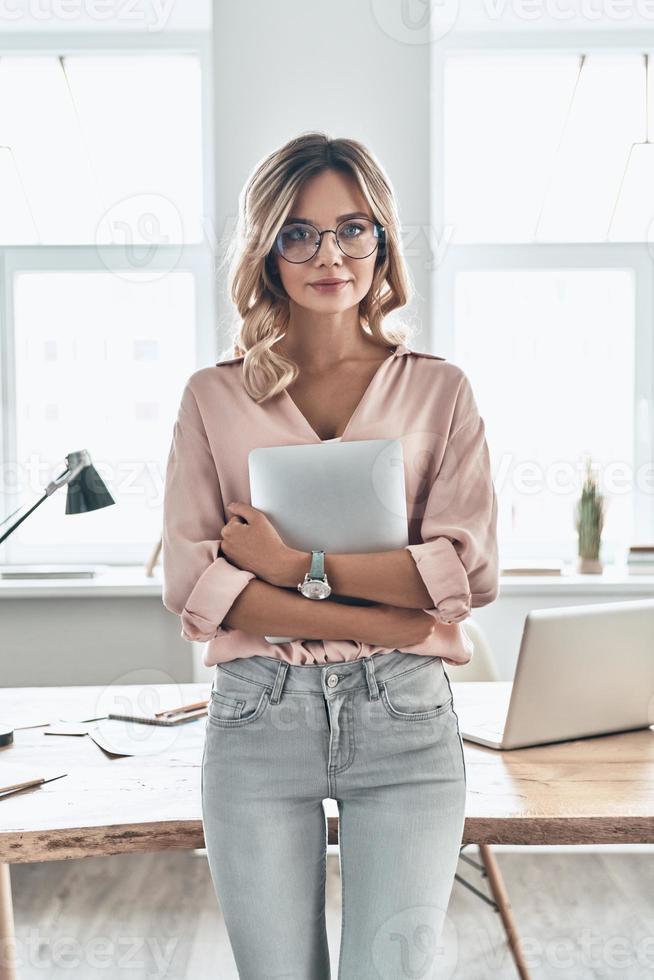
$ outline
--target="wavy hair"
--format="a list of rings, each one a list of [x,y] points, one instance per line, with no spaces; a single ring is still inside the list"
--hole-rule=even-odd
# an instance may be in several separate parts
[[[362,327],[383,347],[407,342],[409,330],[404,326],[386,326],[383,319],[393,310],[407,304],[411,297],[410,277],[400,249],[400,229],[396,203],[390,181],[373,155],[362,143],[352,139],[331,139],[323,132],[308,132],[299,135],[271,153],[255,166],[239,196],[239,211],[236,232],[227,250],[229,292],[240,325],[232,339],[234,357],[243,356],[243,380],[248,394],[259,403],[279,393],[296,378],[300,370],[296,363],[274,351],[274,345],[283,336],[290,318],[289,298],[274,265],[273,248],[278,233],[288,216],[297,193],[307,180],[328,169],[333,169],[354,177],[376,220],[385,228],[385,247],[378,249],[371,288],[358,305]]]

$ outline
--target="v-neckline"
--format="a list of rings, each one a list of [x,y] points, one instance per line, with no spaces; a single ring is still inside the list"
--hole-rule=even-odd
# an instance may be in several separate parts
[[[360,399],[349,418],[341,435],[336,437],[342,441],[346,441],[346,437],[353,421],[359,413],[381,371],[387,364],[395,359],[405,348],[403,344],[398,344],[391,355],[387,356],[379,365],[365,389]],[[294,400],[284,387],[282,394],[296,415],[299,416],[305,427],[311,435],[314,441],[322,443],[324,441],[313,428]]]

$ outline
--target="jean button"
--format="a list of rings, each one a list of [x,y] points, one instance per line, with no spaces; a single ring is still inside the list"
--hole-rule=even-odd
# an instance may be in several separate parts
[[[338,675],[332,672],[327,678],[327,685],[331,688],[335,687],[339,681]]]

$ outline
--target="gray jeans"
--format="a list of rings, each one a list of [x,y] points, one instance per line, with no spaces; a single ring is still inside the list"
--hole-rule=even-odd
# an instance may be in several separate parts
[[[325,918],[326,822],[322,802],[326,797],[337,801],[339,816],[339,854],[342,888],[342,917],[338,980],[432,980],[443,965],[441,937],[461,844],[465,810],[466,774],[462,743],[449,680],[441,659],[394,650],[356,661],[322,665],[292,665],[264,655],[235,660],[216,666],[207,720],[202,769],[202,815],[210,871],[241,980],[327,980],[331,977]]]

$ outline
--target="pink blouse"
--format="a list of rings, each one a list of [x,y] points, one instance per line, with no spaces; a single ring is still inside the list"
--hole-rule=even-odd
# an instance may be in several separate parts
[[[427,656],[440,655],[446,663],[463,664],[472,658],[472,644],[461,625],[473,607],[485,606],[498,596],[497,504],[484,428],[469,381],[462,369],[437,355],[414,351],[400,343],[378,368],[342,433],[341,441],[393,438],[402,439],[407,499],[409,550],[434,604],[426,610],[436,621],[436,629],[426,641],[402,649]],[[299,640],[271,645],[260,635],[223,625],[231,605],[255,574],[239,568],[220,555],[221,530],[226,522],[225,505],[235,500],[250,503],[248,452],[257,447],[323,442],[285,390],[260,405],[248,395],[242,380],[242,355],[193,372],[185,386],[174,426],[165,477],[163,528],[163,605],[181,618],[181,636],[188,641],[208,641],[202,658],[206,666],[261,654],[297,664],[319,664],[354,660],[395,649],[351,640]]]

